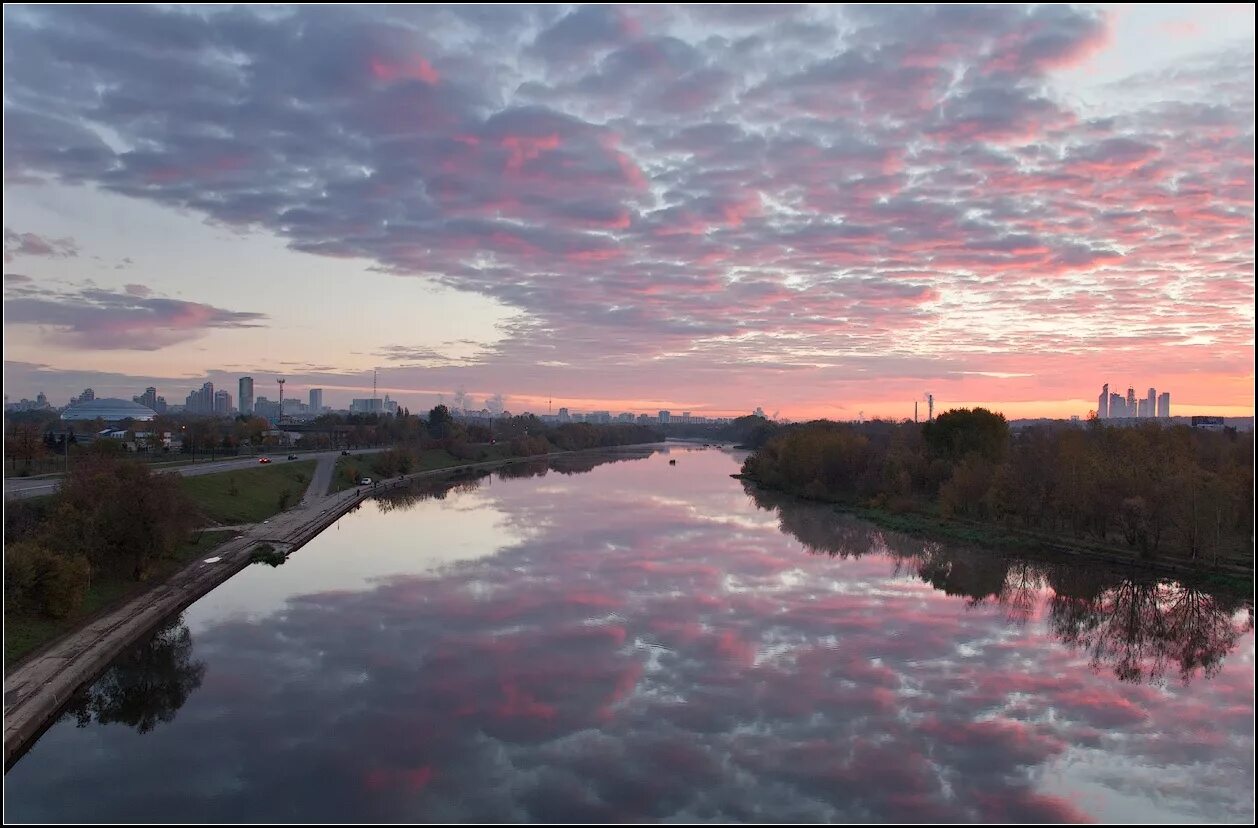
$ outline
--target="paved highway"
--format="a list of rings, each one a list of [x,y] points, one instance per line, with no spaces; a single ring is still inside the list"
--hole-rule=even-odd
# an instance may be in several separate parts
[[[60,475],[31,478],[11,478],[6,476],[4,480],[4,499],[16,499],[42,496],[54,493],[60,484]],[[155,465],[154,472],[176,472],[184,476],[195,476],[260,466],[259,457],[254,456],[165,468]],[[320,469],[327,468],[326,474],[328,481],[336,457],[340,457],[341,449],[319,452],[296,452],[300,460],[330,458],[331,462],[320,464]],[[268,454],[274,463],[297,462],[286,460],[287,453]],[[385,449],[353,449],[352,454],[374,453]]]

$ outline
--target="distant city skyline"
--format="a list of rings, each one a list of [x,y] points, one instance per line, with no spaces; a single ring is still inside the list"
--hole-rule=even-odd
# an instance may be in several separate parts
[[[1164,390],[1160,395],[1155,387],[1150,386],[1144,396],[1137,396],[1135,386],[1129,385],[1125,395],[1110,391],[1110,383],[1104,383],[1093,410],[1099,419],[1158,418],[1171,418],[1171,393]]]
[[[286,377],[295,398],[322,387],[329,406],[371,396],[371,369],[381,368],[380,393],[418,410],[463,384],[479,401],[501,392],[513,409],[545,411],[548,400],[587,410],[734,413],[758,404],[789,418],[911,417],[914,402],[933,393],[937,408],[982,405],[1015,417],[1083,415],[1096,406],[1092,378],[1131,376],[1174,390],[1176,409],[1231,416],[1254,414],[1254,5],[732,6],[477,6],[191,7],[6,4],[5,8],[4,389],[12,400],[44,391],[59,405],[86,387],[127,400],[153,386],[174,405],[206,380],[239,398],[238,377],[253,376],[257,395],[275,398],[274,376]]]
[[[497,394],[469,393],[464,389],[440,391],[400,391],[413,397],[411,402],[394,396],[399,389],[381,386],[375,403],[362,393],[372,391],[371,385],[327,389],[323,386],[289,386],[286,393],[307,395],[306,403],[298,397],[285,398],[285,413],[333,410],[356,412],[394,412],[399,408],[408,408],[414,413],[422,413],[441,403],[454,410],[460,393],[466,397],[466,411],[494,410],[496,404],[515,414],[528,413],[539,415],[569,412],[573,414],[607,413],[609,421],[625,413],[654,416],[678,410],[670,419],[677,423],[683,411],[698,417],[738,417],[767,407],[777,419],[808,420],[774,408],[771,403],[749,403],[741,408],[722,410],[706,407],[702,403],[636,406],[585,398],[558,399],[547,395],[522,395],[513,398]],[[1169,417],[1171,398],[1169,390],[1159,393],[1154,385],[1141,395],[1132,384],[1122,393],[1109,393],[1110,384],[1105,383],[1097,400],[1079,402],[1081,408],[1055,415],[1032,409],[1016,413],[997,403],[978,401],[935,401],[936,414],[954,408],[982,406],[1004,413],[1008,419],[1074,419],[1094,411],[1099,418]],[[179,410],[195,413],[221,412],[220,396],[232,407],[232,395],[224,390],[215,390],[214,382],[185,383],[176,390],[176,399],[184,387],[190,390]],[[40,392],[48,407],[59,408],[83,398],[114,397],[131,400],[163,412],[167,407],[156,386],[148,386],[140,396],[128,393],[97,393],[96,388],[110,388],[101,382],[70,397],[69,403],[57,403],[55,396]],[[1223,406],[1177,401],[1175,405],[1179,415],[1253,416],[1252,411],[1235,413]],[[899,412],[863,411],[863,418],[914,419],[914,401],[908,401]],[[252,396],[254,376],[241,376],[225,381],[227,387],[239,386],[241,397]],[[260,395],[264,411],[258,416],[278,416],[279,402]],[[836,405],[838,412],[827,415],[830,420],[861,420],[861,412],[846,414]],[[1139,413],[1127,413],[1128,399],[1136,402]],[[340,402],[336,396],[324,397],[327,390],[341,391]],[[926,419],[926,406],[920,399],[920,420]],[[162,399],[160,409],[148,403]],[[251,413],[241,408],[231,408],[238,413]],[[1120,413],[1110,407],[1121,403]],[[264,378],[264,382],[274,382],[275,376]],[[1108,406],[1100,402],[1108,394]]]

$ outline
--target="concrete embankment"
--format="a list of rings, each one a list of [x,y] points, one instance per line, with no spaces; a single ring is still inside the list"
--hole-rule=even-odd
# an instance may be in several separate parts
[[[265,543],[288,554],[306,543],[368,497],[405,485],[413,479],[442,476],[465,470],[490,470],[511,464],[575,453],[561,452],[548,455],[481,462],[411,474],[367,487],[324,495],[330,475],[316,473],[300,506],[249,528],[192,563],[165,582],[51,643],[15,667],[4,680],[4,766],[6,771],[56,717],[77,690],[97,677],[115,657],[165,620],[179,612],[249,565],[254,549]],[[333,464],[336,458],[328,457],[326,463]]]

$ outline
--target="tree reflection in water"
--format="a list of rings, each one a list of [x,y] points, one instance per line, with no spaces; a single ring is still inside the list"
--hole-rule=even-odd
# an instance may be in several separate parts
[[[84,727],[94,721],[99,724],[121,723],[132,727],[141,733],[149,732],[159,723],[170,722],[192,693],[201,685],[206,669],[204,663],[192,660],[192,637],[180,616],[163,626],[147,640],[124,653],[92,684],[75,695],[64,715],[75,719],[78,727]]]
[[[496,474],[499,479],[519,479],[545,476],[550,469],[550,464],[546,457],[507,465],[497,470]]]
[[[409,508],[421,502],[434,499],[442,500],[451,492],[475,491],[492,473],[499,479],[513,479],[541,477],[552,471],[567,475],[584,473],[604,464],[643,458],[655,452],[655,448],[632,449],[621,449],[604,453],[593,452],[527,460],[501,467],[492,472],[485,470],[465,470],[434,478],[420,478],[409,481],[406,486],[382,492],[374,497],[380,511],[385,512]]]
[[[630,448],[609,449],[606,453],[591,452],[560,456],[550,459],[549,466],[555,472],[566,475],[582,474],[602,465],[611,463],[642,459],[655,453],[658,449],[654,447],[636,447]]]
[[[1199,675],[1209,679],[1218,673],[1226,657],[1253,626],[1253,607],[1244,597],[1206,590],[1196,586],[1089,563],[1027,560],[990,551],[947,545],[881,529],[828,506],[761,489],[749,483],[744,488],[758,508],[777,512],[781,531],[797,538],[810,552],[842,558],[858,558],[871,553],[891,556],[896,573],[909,573],[950,596],[964,597],[971,607],[992,602],[1004,607],[1011,622],[1025,623],[1043,609],[1049,631],[1062,642],[1087,655],[1094,669],[1111,669],[1120,680],[1137,683],[1162,681],[1173,671],[1186,684]]]
[[[442,500],[451,492],[471,491],[478,488],[482,479],[489,476],[489,471],[477,471],[463,475],[458,478],[416,479],[409,482],[406,486],[382,492],[375,497],[375,501],[380,511],[386,513],[396,510],[404,510],[422,502],[435,499]]]

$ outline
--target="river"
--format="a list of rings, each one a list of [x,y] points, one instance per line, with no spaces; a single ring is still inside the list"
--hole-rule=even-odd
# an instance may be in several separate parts
[[[710,821],[1252,821],[1254,816],[1254,639],[1251,602],[1105,568],[1038,563],[896,535],[827,508],[749,489],[735,478],[743,453],[671,445],[530,463],[448,488],[431,484],[361,506],[276,567],[255,564],[204,597],[112,665],[6,774],[5,818],[19,822]]]

